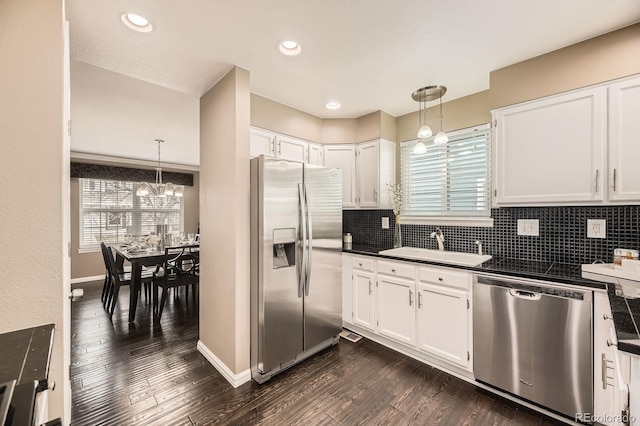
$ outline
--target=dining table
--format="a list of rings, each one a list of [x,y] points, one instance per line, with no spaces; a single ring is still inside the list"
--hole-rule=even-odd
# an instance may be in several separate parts
[[[134,322],[137,307],[138,297],[141,287],[141,278],[143,267],[163,265],[166,260],[176,256],[175,253],[169,253],[177,249],[188,250],[193,253],[198,253],[199,249],[199,242],[186,242],[185,244],[169,245],[163,248],[155,246],[143,249],[135,249],[131,246],[127,245],[116,245],[112,246],[116,255],[116,265],[119,271],[123,271],[124,261],[128,261],[131,265],[131,274],[129,314],[129,323]]]

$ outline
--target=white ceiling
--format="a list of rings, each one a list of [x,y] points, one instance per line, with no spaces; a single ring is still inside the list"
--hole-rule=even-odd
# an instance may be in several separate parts
[[[201,96],[235,64],[250,71],[252,92],[322,118],[353,118],[378,110],[397,116],[416,110],[418,105],[409,96],[418,87],[435,84],[448,86],[445,102],[489,88],[490,71],[638,22],[640,18],[640,0],[269,0],[109,0],[67,0],[67,18],[70,22],[71,58],[195,96]],[[125,11],[145,15],[153,23],[154,31],[146,34],[136,33],[122,24],[120,17]],[[303,50],[298,57],[285,57],[277,51],[277,42],[291,38],[301,43]],[[338,100],[344,107],[331,112],[323,107],[328,100]]]

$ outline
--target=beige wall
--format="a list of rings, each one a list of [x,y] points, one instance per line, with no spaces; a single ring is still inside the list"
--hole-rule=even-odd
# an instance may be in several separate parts
[[[252,93],[250,96],[250,106],[251,114],[250,121],[251,125],[314,142],[322,143],[323,134],[322,129],[322,119],[282,104]]]
[[[376,112],[368,114],[364,116],[357,118],[357,131],[355,141],[357,143],[368,141],[375,139],[379,139],[381,136],[381,111],[376,111]]]
[[[322,129],[323,135],[321,143],[326,144],[348,144],[353,143],[357,140],[358,126],[358,119],[322,119]]]
[[[250,112],[249,71],[235,67],[200,99],[200,203],[201,235],[200,326],[199,332],[201,342],[235,374],[249,369],[250,334],[249,287],[250,270],[249,203],[249,146]]]
[[[70,189],[71,239],[72,249],[71,254],[71,279],[75,279],[99,276],[104,274],[104,264],[101,253],[99,251],[87,253],[78,253],[79,245],[79,181],[75,178],[71,180]],[[185,186],[184,197],[184,229],[185,233],[196,233],[199,219],[199,174],[196,172],[189,172],[194,174],[194,186]],[[119,164],[125,167],[126,164]]]
[[[578,88],[630,75],[640,73],[640,23],[619,30],[494,71],[490,73],[491,109],[497,108]]]
[[[306,140],[324,144],[349,144],[367,141],[383,137],[394,142],[396,137],[395,124],[395,118],[381,111],[377,111],[358,118],[348,119],[321,119],[298,110],[252,93],[251,98],[251,125]]]
[[[397,142],[397,121],[396,117],[381,111],[381,120],[380,137],[383,139],[395,142]]]
[[[0,4],[0,82],[0,138],[2,149],[0,160],[0,179],[3,183],[3,218],[0,233],[0,333],[25,328],[53,323],[55,328],[49,380],[57,383],[56,389],[49,394],[49,418],[62,417],[64,406],[64,347],[70,346],[63,332],[63,300],[65,288],[63,276],[66,259],[64,228],[67,187],[64,182],[63,101],[63,0],[2,0]]]

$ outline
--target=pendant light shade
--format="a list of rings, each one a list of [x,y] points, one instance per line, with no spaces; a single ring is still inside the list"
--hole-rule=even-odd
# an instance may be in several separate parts
[[[442,86],[434,85],[420,88],[413,92],[412,97],[414,100],[419,102],[419,127],[417,135],[418,142],[414,147],[413,154],[422,154],[426,153],[426,146],[422,140],[431,137],[433,133],[430,127],[427,125],[426,114],[427,109],[426,102],[440,99],[440,131],[436,136],[434,140],[434,144],[442,144],[447,142],[448,138],[442,129],[442,97],[446,92],[446,87]]]
[[[434,144],[439,145],[446,144],[448,141],[448,136],[442,131],[440,131],[436,136],[434,139]]]
[[[426,123],[419,128],[417,136],[420,139],[431,137],[433,133],[431,129]]]
[[[416,154],[425,154],[427,151],[426,145],[421,141],[419,140],[415,146],[414,145],[413,153]]]

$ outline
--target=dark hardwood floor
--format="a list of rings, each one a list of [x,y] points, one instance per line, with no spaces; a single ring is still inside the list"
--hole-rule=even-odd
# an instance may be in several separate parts
[[[187,304],[183,292],[176,301],[170,297],[159,325],[150,320],[150,303],[143,299],[138,309],[135,323],[130,326],[127,321],[129,292],[127,287],[122,289],[112,323],[100,303],[101,281],[76,286],[86,289],[84,298],[72,304],[72,425],[207,425],[211,424],[326,425],[386,424],[445,425],[526,425],[557,424],[554,420],[484,391],[468,383],[365,339],[353,344],[345,340],[262,385],[251,382],[234,389],[196,350],[198,335],[198,311],[190,296]]]

